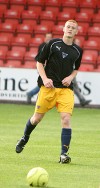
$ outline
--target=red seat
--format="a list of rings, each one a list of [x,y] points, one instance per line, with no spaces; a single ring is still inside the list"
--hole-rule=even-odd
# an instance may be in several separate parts
[[[12,37],[14,35],[7,33],[0,33],[0,45],[7,46],[9,48],[10,48]]]
[[[79,7],[82,8],[90,8],[95,9],[96,7],[96,1],[98,0],[82,0],[80,1],[79,2]]]
[[[36,69],[36,61],[25,61],[25,63],[20,67],[22,68],[24,68],[29,69],[27,68],[32,69]]]
[[[82,11],[77,13],[76,12],[75,19],[77,22],[86,22],[91,24],[93,16],[93,13],[90,13],[87,9],[87,11],[82,9]]]
[[[15,10],[19,12],[21,14],[24,9],[24,5],[18,5],[14,4],[13,6],[11,3],[10,8],[10,9]]]
[[[94,68],[94,72],[99,72],[100,74],[100,66],[98,66],[95,70]]]
[[[95,50],[84,50],[83,53],[82,59],[82,63],[94,64],[95,69],[96,68],[96,64],[98,55],[98,52]]]
[[[45,6],[47,7],[50,6],[48,7],[52,6],[50,7],[56,7],[60,8],[61,6],[61,0],[46,0],[45,2]]]
[[[17,32],[16,30],[17,34],[21,33],[25,34],[29,34],[33,35],[34,32],[33,27],[35,27],[31,24],[27,24],[21,23],[23,24],[19,24],[17,27]]]
[[[14,24],[9,22],[5,22],[1,24],[0,27],[0,32],[12,33],[15,34],[16,30],[16,24]]]
[[[15,37],[14,37],[11,43],[11,46],[20,46],[28,48],[29,42],[28,38],[25,36],[17,36]]]
[[[29,47],[37,47],[44,42],[44,37],[43,36],[41,37],[37,37],[31,38],[29,45]]]
[[[10,0],[10,5],[25,5],[27,1],[28,0]]]
[[[85,41],[83,47],[83,49],[87,50],[85,49],[92,50],[98,50],[99,52],[100,48],[100,39],[97,37],[89,37],[88,40]]]
[[[40,14],[41,10],[42,12],[42,7],[40,6],[28,6],[28,10],[32,10]]]
[[[3,14],[6,9],[7,11],[7,5],[5,4],[1,4],[0,2],[0,13],[3,12]]]
[[[75,13],[73,12],[68,11],[70,12],[65,11],[67,12],[62,11],[64,12],[59,12],[59,14],[57,16],[57,22],[61,21],[65,21],[65,22],[70,19],[74,19],[75,17]]]
[[[100,1],[97,1],[96,4],[98,11],[100,8]]]
[[[44,4],[45,0],[28,0],[27,3],[27,7],[31,6],[35,7],[33,6],[41,6],[42,9],[44,9]]]
[[[27,61],[32,61],[33,62],[34,61],[36,56],[38,52],[38,48],[34,48],[34,49],[26,52],[24,58],[24,62]]]
[[[78,34],[76,35],[81,36],[87,37],[87,36],[89,25],[88,23],[84,23],[82,22],[81,24],[81,21],[78,25]]]
[[[13,7],[13,5],[16,5],[20,7],[18,8],[23,7],[25,9],[26,8],[27,0],[10,0],[10,7]]]
[[[81,64],[80,69],[79,67],[79,71],[94,72],[94,65],[92,64]]]
[[[24,54],[26,53],[26,47],[22,46],[12,46],[11,50],[14,51],[18,51],[18,50]]]
[[[3,23],[4,19],[4,9],[3,11],[2,7],[0,7],[0,19]],[[1,5],[0,4],[0,6],[1,6]]]
[[[13,59],[15,60],[7,60],[6,64],[5,62],[5,67],[14,68],[21,68],[21,64],[22,65],[20,60]]]
[[[37,21],[35,20],[27,19],[23,19],[22,22],[24,24],[30,24],[34,25],[34,28],[36,24],[37,26]]]
[[[4,19],[4,12],[7,10],[6,5],[4,5],[0,4],[0,19],[3,23]]]
[[[8,46],[4,46],[0,45],[0,50],[7,51],[8,51]]]
[[[14,25],[15,25],[16,28],[19,23],[19,20],[17,19],[7,19],[9,18],[5,19],[5,23],[9,23],[8,24],[10,23]]]
[[[54,21],[50,20],[41,20],[40,24],[44,26],[46,26],[50,28],[54,27],[55,24]]]
[[[23,20],[36,20],[38,23],[40,12],[37,12],[33,10],[24,10],[22,13],[21,18],[23,23]]]
[[[55,35],[63,35],[63,31],[64,25],[55,25],[52,29],[52,34]]]
[[[93,23],[100,23],[100,11],[96,14],[94,14],[92,22],[93,20]]]
[[[4,19],[15,19],[19,20],[20,23],[20,12],[17,10],[7,9],[4,13]]]
[[[88,34],[87,32],[88,36],[95,36],[100,37],[100,26],[93,26],[88,28]]]
[[[0,0],[0,4],[10,5],[9,4],[9,0]]]
[[[34,34],[43,34],[43,35],[51,31],[51,28],[46,25],[43,25],[39,24],[41,25],[36,25],[35,27]]]
[[[99,26],[100,28],[100,23],[93,23],[93,26]]]
[[[0,67],[4,67],[5,64],[4,64],[3,60],[0,60]]]
[[[66,1],[61,1],[61,6],[64,7],[73,7],[78,8],[79,4],[79,0],[64,0]]]
[[[74,42],[76,44],[82,48],[84,44],[85,39],[84,36],[76,36]]]
[[[19,37],[23,37],[27,39],[29,42],[31,38],[31,36],[30,34],[27,34],[27,35],[23,33],[20,33],[16,36]]]
[[[24,50],[23,52],[19,49],[15,49],[17,50],[12,50],[7,52],[7,57],[6,58],[7,62],[9,60],[17,60],[21,62],[22,64],[23,62],[24,54]]]
[[[50,20],[56,22],[56,13],[52,12],[53,11],[45,10],[47,11],[42,11],[42,13],[40,15],[40,21],[43,20]]]
[[[59,11],[59,7],[51,6],[46,6],[45,9],[45,11],[51,11],[57,15],[58,14],[60,10]]]
[[[79,12],[86,12],[87,13],[88,11],[89,14],[93,14],[94,17],[94,9],[89,8],[91,9],[87,8],[85,8],[81,7]]]
[[[76,7],[63,7],[62,12],[68,12],[76,14],[77,10]]]
[[[0,60],[3,60],[4,64],[6,60],[6,57],[8,49],[7,47],[3,47],[1,48],[0,46]]]
[[[97,58],[97,66],[100,66],[100,54]]]

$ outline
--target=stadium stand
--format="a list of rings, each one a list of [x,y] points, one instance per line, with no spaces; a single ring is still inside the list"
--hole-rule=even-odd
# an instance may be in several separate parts
[[[32,58],[34,58],[37,52],[38,46],[43,42],[45,33],[52,32],[54,38],[61,38],[63,33],[62,29],[66,20],[69,19],[76,19],[79,24],[79,31],[75,39],[76,44],[82,47],[84,50],[82,61],[82,64],[80,68],[81,71],[100,71],[100,12],[100,1],[94,0],[65,0],[64,2],[60,0],[4,0],[0,0],[0,66],[13,67],[32,68],[36,68],[36,64],[34,60],[32,65]]]
[[[97,68],[97,64],[98,52],[97,50],[84,50],[83,53],[82,60],[82,64],[91,64],[95,67],[93,68]]]

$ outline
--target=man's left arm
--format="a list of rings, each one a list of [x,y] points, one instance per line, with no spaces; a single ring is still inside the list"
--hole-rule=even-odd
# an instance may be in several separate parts
[[[74,70],[71,74],[72,75],[68,75],[70,76],[64,78],[62,81],[62,83],[63,85],[68,87],[71,83],[72,81],[76,76],[78,72],[78,70]]]

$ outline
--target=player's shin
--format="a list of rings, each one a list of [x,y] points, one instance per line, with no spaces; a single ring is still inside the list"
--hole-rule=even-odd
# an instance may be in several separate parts
[[[16,151],[17,153],[21,153],[23,150],[25,146],[29,139],[31,132],[35,129],[36,125],[32,125],[29,119],[28,122],[27,121],[26,126],[24,131],[24,135],[18,142],[16,146]]]
[[[68,151],[71,139],[71,136],[72,132],[71,128],[62,128],[61,137],[61,154],[66,154]]]
[[[71,139],[71,135],[72,131],[70,128],[62,128],[61,139],[61,152],[60,161],[58,162],[63,163],[70,163],[71,162],[71,158],[66,154],[68,151]]]
[[[30,118],[26,124],[25,130],[24,131],[24,135],[29,136],[30,136],[31,132],[35,129],[36,125],[32,125],[30,120]]]

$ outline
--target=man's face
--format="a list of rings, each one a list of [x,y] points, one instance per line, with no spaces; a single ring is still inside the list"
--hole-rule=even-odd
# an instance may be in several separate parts
[[[72,38],[76,35],[78,31],[78,27],[76,23],[68,21],[67,23],[66,21],[66,23],[63,30],[64,31],[64,35],[69,38]]]

